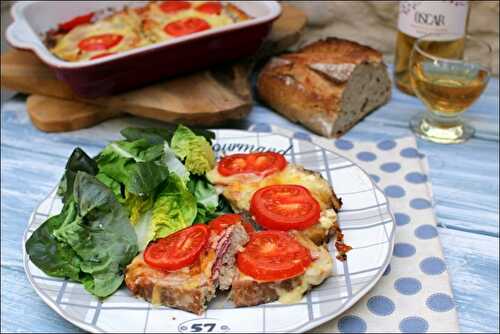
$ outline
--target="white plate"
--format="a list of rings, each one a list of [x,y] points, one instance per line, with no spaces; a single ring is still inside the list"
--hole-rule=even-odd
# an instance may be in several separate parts
[[[334,274],[321,285],[315,288],[298,303],[289,305],[274,302],[254,307],[233,308],[224,295],[220,296],[210,303],[208,310],[201,316],[165,307],[154,306],[132,296],[124,286],[112,296],[102,302],[86,292],[81,285],[56,278],[49,277],[32,264],[24,252],[25,271],[31,284],[42,299],[61,316],[82,329],[93,332],[302,332],[313,328],[339,315],[351,307],[372,288],[382,275],[390,260],[394,242],[395,224],[383,192],[378,189],[362,169],[349,160],[323,148],[306,135],[303,139],[291,138],[276,132],[254,132],[235,130],[216,130],[217,138],[213,146],[218,155],[241,152],[275,150],[285,153],[288,160],[302,165],[306,168],[318,171],[332,184],[338,196],[343,198],[343,206],[338,217],[345,236],[345,241],[354,248],[348,253],[348,259],[345,263],[334,259]],[[31,234],[47,217],[59,213],[62,205],[54,190],[34,211],[23,239],[23,244]],[[334,247],[330,244],[331,255],[335,258]]]

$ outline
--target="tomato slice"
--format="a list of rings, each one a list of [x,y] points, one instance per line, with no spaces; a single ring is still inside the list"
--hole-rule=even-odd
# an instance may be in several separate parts
[[[254,228],[251,224],[247,222],[243,222],[241,216],[238,214],[225,214],[216,218],[209,223],[209,228],[215,232],[216,234],[220,234],[222,232],[227,228],[232,225],[237,223],[241,223],[245,230],[249,234],[255,232]]]
[[[283,155],[273,152],[264,152],[260,153],[254,153],[249,155],[248,160],[250,167],[251,165],[252,172],[256,173],[260,175],[267,175],[279,171],[283,170],[286,166],[287,162]]]
[[[93,11],[90,13],[79,16],[76,17],[70,20],[65,22],[58,25],[58,29],[61,31],[67,32],[79,25],[85,24],[90,22],[94,15]]]
[[[191,6],[190,2],[184,1],[164,1],[164,2],[160,4],[160,9],[165,13],[171,14],[183,10],[189,9]]]
[[[111,48],[121,42],[124,36],[117,34],[105,33],[107,34],[103,34],[91,36],[82,40],[78,44],[79,48],[84,51],[91,51],[106,50]]]
[[[218,170],[221,175],[225,176],[229,176],[237,174],[248,173],[264,176],[283,170],[287,166],[287,162],[283,155],[273,152],[260,152],[262,153],[238,154],[230,155],[222,158],[218,165]]]
[[[321,210],[319,204],[305,187],[297,185],[272,185],[260,189],[254,193],[251,200],[250,207],[250,211],[256,219],[257,223],[268,229],[281,230],[285,231],[293,229],[302,230],[316,223],[319,219]]]
[[[218,165],[218,171],[221,175],[226,176],[230,176],[236,174],[246,173],[249,169],[247,160],[248,154],[234,154],[223,157],[220,161]]]
[[[282,231],[261,231],[250,234],[250,239],[243,251],[237,254],[237,267],[241,272],[258,280],[263,281],[275,281],[287,279],[295,277],[304,273],[307,268],[312,262],[312,258],[309,250],[303,246],[294,238],[287,233]]]
[[[101,58],[109,56],[116,54],[115,52],[107,52],[99,54],[98,54],[91,57],[90,56],[90,60],[98,59]]]
[[[218,2],[208,2],[196,7],[196,9],[197,11],[202,12],[207,14],[220,15],[220,14],[222,10],[222,5]]]
[[[144,259],[147,264],[153,268],[161,270],[172,271],[178,270],[191,264],[199,257],[199,255],[206,245],[209,237],[209,230],[207,226],[202,224],[198,224],[177,232],[169,236],[155,241],[149,244],[144,253]]]
[[[164,30],[166,33],[174,37],[186,35],[198,32],[209,29],[210,25],[205,20],[198,18],[187,18],[174,21],[165,25]]]

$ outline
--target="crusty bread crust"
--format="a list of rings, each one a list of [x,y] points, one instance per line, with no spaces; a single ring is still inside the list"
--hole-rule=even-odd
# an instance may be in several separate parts
[[[330,38],[310,44],[295,53],[285,54],[268,62],[259,75],[257,85],[259,95],[268,105],[294,122],[300,122],[315,132],[328,137],[339,136],[344,133],[375,108],[387,102],[390,97],[391,84],[381,53],[369,47],[350,41],[334,38]],[[326,70],[319,70],[322,66]]]
[[[299,52],[303,54],[330,54],[330,56],[338,59],[346,63],[352,63],[350,62],[360,63],[365,61],[378,62],[382,62],[383,55],[378,51],[370,47],[358,43],[354,41],[347,40],[334,37],[328,37],[328,38],[321,40],[315,42],[303,47]]]

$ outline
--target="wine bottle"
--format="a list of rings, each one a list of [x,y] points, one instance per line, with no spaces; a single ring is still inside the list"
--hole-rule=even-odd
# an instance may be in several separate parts
[[[422,36],[432,33],[444,33],[465,36],[469,11],[469,1],[400,1],[399,7],[398,30],[394,62],[394,74],[396,86],[404,92],[409,94],[414,95],[409,76],[409,60],[415,40]],[[434,54],[437,54],[445,58],[459,58],[463,51],[464,45],[464,38],[450,40],[443,38],[437,38],[432,41],[430,41],[428,47],[432,49]]]

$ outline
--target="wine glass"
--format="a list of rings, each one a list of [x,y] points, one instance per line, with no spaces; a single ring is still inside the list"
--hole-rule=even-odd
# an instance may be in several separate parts
[[[461,116],[479,97],[487,85],[491,70],[490,66],[492,49],[490,45],[469,36],[446,34],[428,34],[420,38],[415,42],[410,59],[410,76],[412,87],[416,95],[427,107],[427,112],[416,115],[410,122],[411,129],[418,135],[423,138],[434,142],[451,144],[464,142],[474,134],[474,128],[463,120]]]

